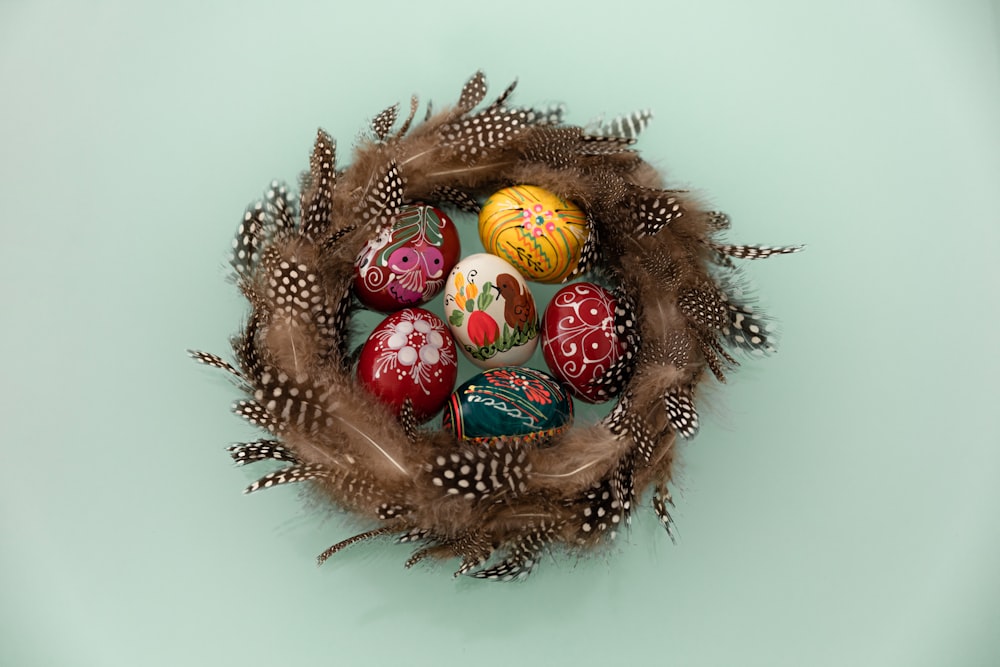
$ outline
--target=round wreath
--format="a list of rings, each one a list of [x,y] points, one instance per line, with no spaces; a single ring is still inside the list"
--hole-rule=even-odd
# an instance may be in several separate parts
[[[651,496],[652,509],[670,534],[670,483],[678,438],[692,438],[698,429],[695,393],[708,375],[723,381],[737,351],[760,355],[773,349],[766,321],[744,297],[732,259],[758,259],[796,251],[801,248],[727,244],[719,236],[730,224],[724,213],[703,210],[687,191],[664,189],[659,174],[631,148],[652,115],[646,110],[583,128],[563,123],[561,107],[529,108],[510,105],[513,83],[492,103],[477,110],[487,91],[481,71],[466,83],[456,105],[415,123],[417,97],[397,130],[398,104],[373,117],[370,136],[358,141],[351,165],[337,169],[333,139],[319,129],[297,204],[284,185],[273,181],[264,198],[247,208],[233,244],[232,265],[251,310],[242,333],[233,338],[236,366],[213,354],[192,351],[196,360],[228,371],[248,396],[233,405],[236,413],[272,436],[229,447],[237,464],[272,459],[288,464],[248,486],[247,492],[293,482],[307,482],[315,494],[371,524],[372,529],[330,547],[318,557],[320,564],[344,547],[382,535],[418,545],[407,567],[426,557],[461,559],[457,573],[496,581],[525,577],[546,549],[588,550],[610,542],[627,522],[637,500]],[[478,213],[481,199],[500,188],[530,182],[578,204],[586,214],[590,233],[574,277],[586,274],[615,292],[615,327],[626,344],[624,356],[597,381],[618,402],[600,422],[557,431],[546,438],[499,436],[472,444],[445,430],[418,426],[407,403],[398,417],[360,387],[352,370],[350,323],[358,304],[352,292],[355,257],[411,201]]]

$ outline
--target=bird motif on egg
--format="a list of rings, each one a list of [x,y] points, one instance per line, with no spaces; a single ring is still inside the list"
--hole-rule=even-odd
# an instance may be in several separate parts
[[[534,299],[525,280],[513,266],[499,257],[486,253],[477,253],[464,258],[455,265],[447,279],[444,295],[445,317],[459,347],[470,361],[481,368],[520,365],[527,361],[538,345],[539,321]]]
[[[354,290],[360,301],[368,307],[381,312],[392,312],[402,308],[424,304],[440,292],[444,285],[446,276],[460,256],[460,242],[456,227],[447,215],[435,207],[424,205],[411,205],[403,208],[399,215],[360,251],[355,262]]]

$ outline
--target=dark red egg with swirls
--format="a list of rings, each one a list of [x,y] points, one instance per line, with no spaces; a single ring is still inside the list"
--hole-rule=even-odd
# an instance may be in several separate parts
[[[457,349],[446,324],[431,312],[418,308],[407,308],[389,316],[377,326],[363,347],[358,362],[357,373],[359,381],[368,391],[399,414],[406,399],[411,400],[415,418],[420,422],[426,421],[443,407],[452,393],[457,377]]]
[[[424,205],[405,206],[390,226],[363,247],[356,259],[354,289],[360,301],[370,308],[383,312],[389,312],[426,303],[443,289],[446,278],[460,256],[460,242],[456,227],[447,215],[435,207]]]
[[[616,299],[609,291],[595,284],[583,282],[566,285],[553,296],[543,315],[541,344],[544,358],[553,375],[568,385],[574,395],[587,402],[599,403],[612,399],[614,391],[597,383],[625,354],[626,346],[618,334],[615,324]]]

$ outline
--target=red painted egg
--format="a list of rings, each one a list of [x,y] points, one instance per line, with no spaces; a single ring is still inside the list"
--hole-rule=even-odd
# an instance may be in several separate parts
[[[550,301],[543,316],[541,344],[544,358],[553,375],[566,383],[577,397],[592,404],[609,400],[617,391],[617,387],[594,384],[625,354],[625,343],[619,336],[615,324],[616,299],[609,291],[595,284],[583,282],[571,284],[559,290]]]
[[[407,398],[411,400],[417,421],[426,421],[443,407],[452,393],[457,377],[457,349],[446,324],[431,312],[418,308],[407,308],[388,317],[376,327],[361,351],[357,371],[358,378],[364,387],[398,414]]]
[[[437,208],[424,205],[405,206],[392,225],[364,246],[356,259],[354,289],[360,301],[370,308],[383,312],[389,312],[426,303],[443,289],[446,277],[459,258],[460,244],[458,232],[450,218]]]

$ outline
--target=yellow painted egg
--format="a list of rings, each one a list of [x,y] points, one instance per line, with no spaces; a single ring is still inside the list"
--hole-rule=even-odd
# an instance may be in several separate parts
[[[527,279],[543,283],[560,283],[567,279],[579,263],[582,250],[589,234],[586,216],[576,205],[542,188],[536,186],[520,185],[502,189],[491,196],[485,203],[479,215],[479,234],[486,251],[511,262]]]

